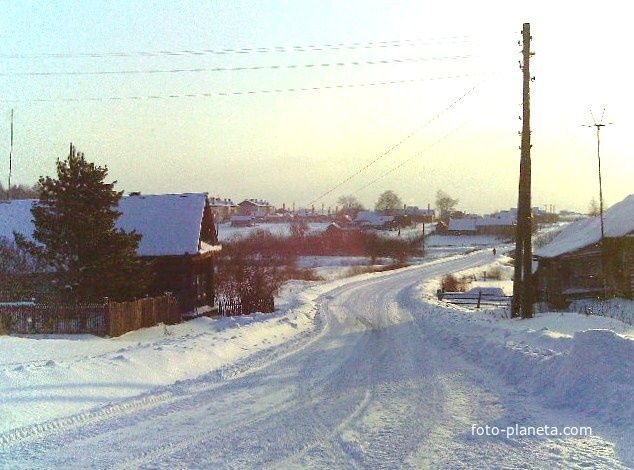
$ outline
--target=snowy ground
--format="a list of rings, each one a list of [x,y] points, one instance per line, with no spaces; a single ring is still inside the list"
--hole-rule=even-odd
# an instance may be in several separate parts
[[[439,259],[396,271],[316,283],[292,282],[279,297],[277,313],[229,319],[196,319],[178,326],[149,328],[113,339],[88,337],[61,338],[0,336],[0,463],[6,468],[97,468],[251,467],[476,468],[624,468],[634,465],[634,328],[615,319],[571,313],[541,313],[531,320],[504,320],[499,311],[476,311],[439,302],[434,295],[441,277],[448,272],[478,278],[483,271],[506,267],[504,257],[487,250]],[[593,437],[534,437],[478,436],[470,432],[473,426],[592,426]],[[479,279],[472,284],[492,286],[494,281]],[[508,279],[495,284],[508,290]]]
[[[265,230],[270,232],[275,235],[286,236],[291,236],[290,223],[286,222],[281,222],[279,223],[259,223],[252,227],[232,227],[230,223],[224,223],[218,224],[218,238],[221,243],[235,237],[243,237],[257,230]],[[330,223],[318,222],[319,223],[312,222],[308,224],[309,228],[309,233],[320,233],[324,231],[329,224]]]
[[[230,240],[235,237],[243,237],[257,230],[265,230],[270,232],[275,235],[287,236],[291,235],[290,228],[291,224],[287,222],[281,222],[279,223],[258,223],[252,227],[232,227],[230,223],[223,223],[218,225],[218,237],[221,242]],[[423,224],[419,224],[411,227],[402,228],[400,232],[396,230],[382,230],[374,232],[386,237],[391,238],[399,237],[406,238],[421,236],[423,232]],[[309,233],[322,233],[328,226],[331,222],[308,222]],[[429,234],[433,230],[434,224],[425,224],[424,230]]]

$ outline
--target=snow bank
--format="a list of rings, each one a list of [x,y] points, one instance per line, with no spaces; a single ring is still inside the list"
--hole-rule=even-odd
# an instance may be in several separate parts
[[[317,297],[346,284],[390,273],[372,273],[329,282],[293,281],[286,283],[276,300],[276,313],[223,318],[198,318],[173,326],[161,325],[131,332],[116,338],[101,338],[90,335],[54,335],[0,336],[0,441],[20,428],[90,411],[109,405],[116,408],[136,397],[152,399],[164,387],[205,376],[213,383],[265,363],[275,357],[295,351],[320,333],[321,322],[317,312]]]
[[[223,318],[197,318],[181,324],[170,326],[161,325],[132,332],[116,338],[101,338],[89,335],[58,335],[0,336],[0,434],[28,425],[78,413],[140,395],[162,386],[198,377],[230,366],[265,353],[274,346],[290,344],[315,332],[316,299],[324,289],[304,282],[288,283],[279,300],[277,313]]]
[[[546,404],[558,409],[567,408],[576,410],[620,430],[627,443],[622,448],[634,450],[634,442],[629,440],[634,431],[634,327],[613,318],[585,315],[572,312],[539,313],[527,320],[501,318],[498,311],[469,311],[459,306],[445,307],[435,297],[436,282],[429,282],[419,287],[419,297],[426,304],[425,313],[421,320],[441,347],[451,349],[469,360],[500,375],[506,382],[532,395],[542,397]],[[634,460],[634,454],[627,457]]]

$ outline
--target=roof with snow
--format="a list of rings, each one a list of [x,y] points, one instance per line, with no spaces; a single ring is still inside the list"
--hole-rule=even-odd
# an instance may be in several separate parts
[[[476,224],[475,219],[465,218],[463,219],[452,219],[449,221],[448,230],[451,231],[471,231],[476,232]]]
[[[535,256],[543,258],[552,258],[567,253],[573,252],[601,241],[601,227],[600,216],[575,221],[565,227],[553,241],[544,247],[534,252]],[[634,194],[627,197],[604,212],[604,229],[605,237],[613,238],[622,237],[634,232]]]
[[[506,216],[488,216],[476,219],[476,226],[512,226],[516,225],[516,220],[512,216],[508,215]]]
[[[254,199],[247,199],[238,204],[238,205],[242,206],[247,205],[249,205],[261,207],[270,207],[270,203],[264,200]]]
[[[219,206],[234,207],[238,206],[230,199],[224,199],[217,197],[213,197],[209,199],[210,206],[214,206],[216,207]]]
[[[203,215],[207,197],[205,193],[187,193],[183,194],[147,195],[123,196],[117,209],[122,213],[115,226],[128,232],[135,230],[142,235],[137,254],[141,256],[168,256],[200,253],[208,250],[208,246],[202,247],[200,238]],[[14,230],[31,239],[34,228],[30,209],[37,200],[16,200],[0,202],[0,237],[12,239]]]
[[[389,216],[381,215],[374,211],[359,211],[356,216],[355,220],[363,225],[381,226],[394,220],[394,216]]]

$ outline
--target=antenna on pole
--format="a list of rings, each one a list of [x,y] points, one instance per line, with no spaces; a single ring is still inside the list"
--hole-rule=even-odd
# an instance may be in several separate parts
[[[604,123],[603,119],[605,115],[605,108],[604,108],[599,122],[597,122],[591,109],[590,113],[594,124],[582,125],[585,127],[596,127],[597,145],[598,177],[599,183],[599,212],[600,216],[601,238],[602,267],[604,282],[604,296],[607,296],[607,285],[606,266],[604,242],[605,233],[604,222],[604,207],[603,203],[602,180],[600,149],[600,131],[602,127],[613,124],[612,122]]]
[[[7,194],[7,199],[11,201],[11,187],[12,165],[13,144],[14,138],[14,110],[12,107],[11,112],[11,116],[10,137],[10,141],[9,164],[8,185]]]
[[[608,123],[603,123],[603,119],[605,114],[605,109],[604,107],[601,117],[601,119],[598,124],[591,109],[590,112],[593,122],[593,124],[583,125],[585,127],[596,127],[597,145],[598,176],[599,182],[599,190],[600,210],[601,232],[601,240],[603,243],[604,233],[603,203],[602,186],[601,159],[600,158],[600,131],[602,127],[613,124],[612,122]]]

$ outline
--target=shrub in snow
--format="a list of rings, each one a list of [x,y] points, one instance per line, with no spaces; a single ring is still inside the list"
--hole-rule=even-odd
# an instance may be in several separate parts
[[[444,292],[464,292],[468,283],[465,277],[459,279],[452,274],[448,274],[442,277],[441,284],[441,290]]]

